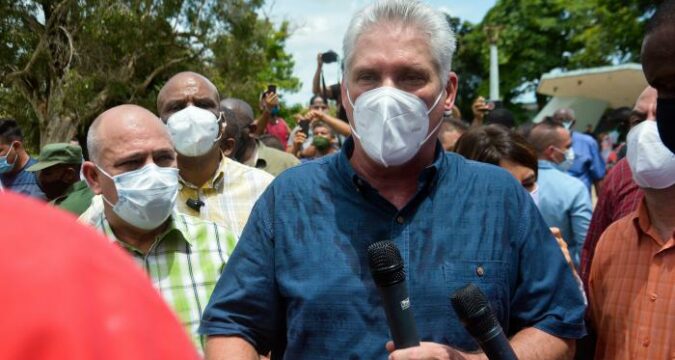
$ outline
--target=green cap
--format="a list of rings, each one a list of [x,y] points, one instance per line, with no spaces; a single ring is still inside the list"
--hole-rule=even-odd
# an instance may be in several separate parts
[[[27,168],[26,171],[34,172],[42,170],[58,164],[81,164],[83,160],[82,151],[81,147],[78,145],[74,145],[67,143],[54,143],[43,146],[38,159],[38,162]]]

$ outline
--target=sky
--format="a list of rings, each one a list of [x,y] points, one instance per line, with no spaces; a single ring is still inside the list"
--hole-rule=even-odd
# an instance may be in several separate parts
[[[300,79],[302,86],[300,91],[294,94],[281,92],[282,99],[288,104],[302,103],[306,106],[312,94],[312,79],[317,66],[316,58],[318,53],[331,49],[341,55],[342,39],[353,13],[370,2],[369,0],[268,0],[261,12],[277,23],[288,19],[294,30],[285,47],[286,51],[293,55],[295,62],[294,75]],[[451,15],[475,23],[480,22],[489,9],[495,4],[496,0],[426,0],[428,4]],[[324,70],[327,86],[338,81],[339,71],[337,64],[326,64]]]

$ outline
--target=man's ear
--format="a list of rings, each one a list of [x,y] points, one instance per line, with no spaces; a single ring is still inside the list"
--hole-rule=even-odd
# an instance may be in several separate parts
[[[444,109],[452,109],[454,105],[457,93],[458,81],[458,76],[454,72],[450,72],[447,83],[445,88],[446,92],[446,97],[443,102],[444,104]]]
[[[220,143],[222,153],[229,158],[233,158],[235,150],[236,141],[232,138],[226,138],[221,140],[221,145]]]
[[[66,182],[71,184],[76,182],[79,181],[79,174],[75,168],[68,166],[70,167],[66,167],[64,172],[62,176],[62,179]]]
[[[100,182],[100,177],[95,164],[90,161],[85,161],[82,165],[82,170],[85,180],[90,188],[94,194],[98,195],[102,193],[102,190]]]

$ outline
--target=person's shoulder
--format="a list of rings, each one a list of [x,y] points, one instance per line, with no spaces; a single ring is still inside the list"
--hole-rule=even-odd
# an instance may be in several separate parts
[[[597,144],[596,140],[591,136],[587,134],[575,131],[573,132],[572,133],[572,138],[573,142],[580,142],[586,144]]]
[[[444,152],[450,171],[457,174],[457,178],[470,178],[470,181],[481,183],[488,183],[497,185],[512,186],[516,181],[510,173],[504,169],[495,165],[467,159],[453,152]]]
[[[267,184],[271,183],[274,178],[272,175],[262,170],[245,165],[223,156],[221,168],[227,177],[231,178],[234,182],[238,182],[242,180],[241,177],[245,177],[248,180],[253,180],[257,182],[267,183]]]
[[[337,153],[301,163],[286,170],[276,177],[275,182],[276,184],[280,184],[300,182],[310,183],[319,179],[322,179],[327,176],[328,172],[335,167],[340,153]]]
[[[187,232],[186,236],[191,236],[194,240],[209,239],[216,239],[218,236],[209,236],[209,234],[214,235],[236,236],[234,233],[223,226],[210,220],[197,217],[177,211],[172,212],[173,221],[176,227],[185,233]]]
[[[595,254],[596,258],[595,262],[607,257],[613,257],[613,255],[624,251],[623,247],[629,244],[632,237],[636,242],[638,234],[635,223],[638,214],[638,210],[634,210],[633,212],[614,222],[603,232],[596,246]]]
[[[281,150],[267,146],[262,145],[259,149],[260,157],[268,157],[272,160],[281,162],[285,164],[299,164],[300,160],[296,157],[291,154]]]

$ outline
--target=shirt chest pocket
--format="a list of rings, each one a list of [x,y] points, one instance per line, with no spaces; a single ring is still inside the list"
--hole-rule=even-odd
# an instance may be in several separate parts
[[[449,261],[443,264],[444,275],[447,287],[449,290],[448,296],[450,296],[459,289],[471,283],[477,286],[487,298],[494,313],[506,332],[508,327],[509,309],[509,300],[508,268],[507,263],[498,261],[466,261]]]

